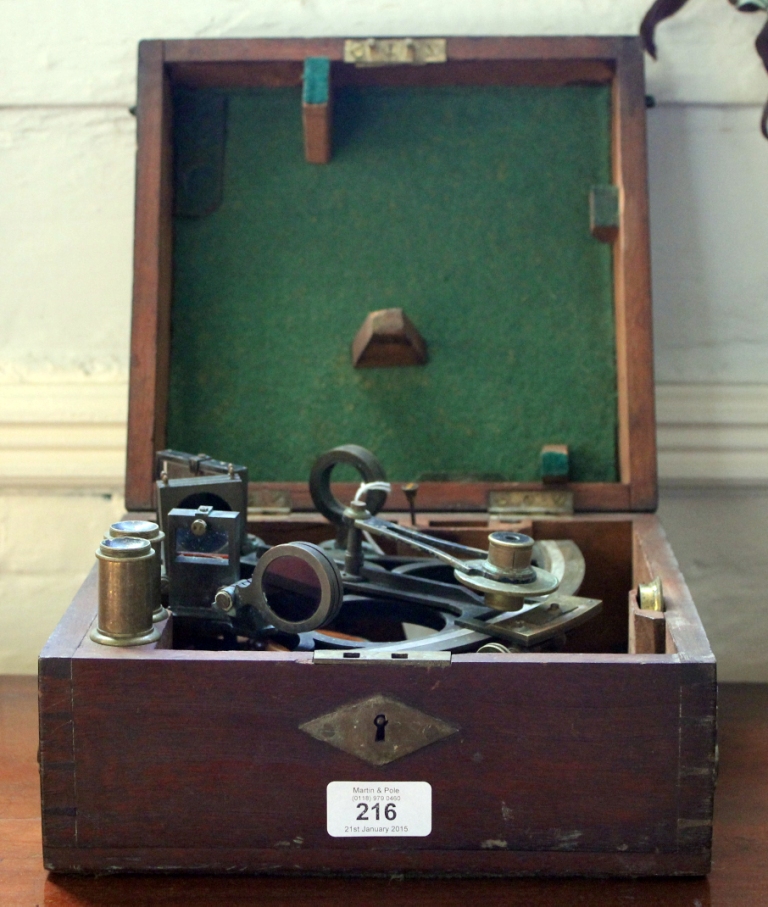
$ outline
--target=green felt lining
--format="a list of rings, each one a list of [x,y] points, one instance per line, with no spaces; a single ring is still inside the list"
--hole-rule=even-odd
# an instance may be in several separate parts
[[[255,481],[306,481],[313,458],[334,445],[354,442],[375,451],[393,480],[406,481],[428,474],[538,481],[543,444],[569,444],[574,481],[616,481],[617,416],[611,249],[589,235],[590,186],[610,182],[610,94],[605,86],[564,87],[339,89],[334,96],[334,157],[328,165],[314,167],[303,160],[300,89],[230,90],[222,206],[207,218],[175,220],[173,313],[168,445],[247,464]],[[349,345],[369,310],[401,306],[429,344],[427,366],[354,370]]]

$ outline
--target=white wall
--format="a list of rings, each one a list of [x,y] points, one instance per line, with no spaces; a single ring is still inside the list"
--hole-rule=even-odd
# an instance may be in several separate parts
[[[421,0],[288,0],[281,4],[259,0],[136,0],[128,5],[96,0],[1,0],[0,10],[0,420],[0,671],[33,671],[37,651],[91,562],[98,537],[121,507],[130,299],[135,122],[127,110],[135,101],[136,43],[146,37],[474,34],[634,34],[649,0],[517,0],[513,3]],[[754,604],[760,585],[764,510],[757,494],[715,489],[724,483],[768,483],[768,300],[765,293],[768,259],[763,252],[768,194],[768,144],[758,135],[759,108],[768,92],[768,78],[751,46],[765,16],[737,14],[724,0],[692,0],[683,12],[659,28],[660,63],[648,63],[648,88],[660,105],[648,113],[661,473],[666,486],[661,511],[699,601],[725,677],[768,680],[768,621]],[[737,558],[719,558],[714,574],[696,566],[703,544],[702,525],[729,525],[734,551],[751,551],[746,569]]]

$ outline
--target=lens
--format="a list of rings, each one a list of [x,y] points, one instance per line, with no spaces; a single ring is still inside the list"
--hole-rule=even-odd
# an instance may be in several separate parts
[[[295,623],[309,620],[317,611],[321,603],[322,591],[319,577],[311,565],[295,556],[282,556],[272,561],[265,570],[262,579],[262,592],[271,611],[283,620]]]
[[[109,531],[116,537],[126,536],[152,538],[158,534],[159,527],[156,523],[143,520],[125,520],[112,524]]]
[[[528,535],[511,531],[497,531],[492,533],[490,537],[495,541],[507,544],[520,545],[528,545],[533,541]]]
[[[287,633],[309,632],[332,621],[340,609],[343,597],[343,587],[339,570],[331,558],[319,547],[310,543],[297,542],[275,546],[261,556],[255,568],[251,582],[241,590],[241,598],[244,603],[254,607],[264,621]]]

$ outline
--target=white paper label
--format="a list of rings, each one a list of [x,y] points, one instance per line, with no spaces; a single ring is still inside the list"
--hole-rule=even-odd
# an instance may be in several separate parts
[[[327,784],[327,832],[333,837],[381,837],[428,836],[432,829],[432,788],[428,782],[356,782],[337,781]]]

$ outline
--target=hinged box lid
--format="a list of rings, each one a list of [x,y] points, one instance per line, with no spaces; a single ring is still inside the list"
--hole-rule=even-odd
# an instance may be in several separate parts
[[[643,67],[638,41],[628,38],[453,38],[351,42],[338,39],[152,41],[140,45],[135,265],[126,503],[132,510],[152,507],[154,452],[170,445],[248,464],[254,498],[281,496],[295,509],[311,509],[306,483],[313,459],[329,447],[356,442],[376,452],[394,482],[420,481],[419,508],[426,510],[488,510],[510,493],[547,491],[541,480],[541,448],[568,445],[571,480],[556,487],[572,494],[575,510],[647,510],[656,507],[656,483]],[[413,330],[397,367],[357,368],[373,333],[371,311],[401,308]],[[406,510],[406,500],[397,487],[389,506]]]

